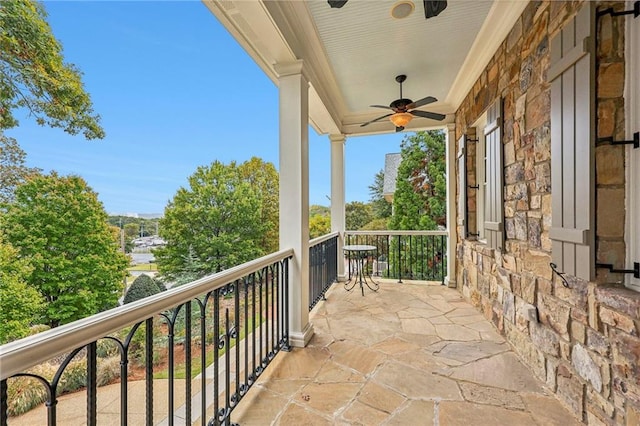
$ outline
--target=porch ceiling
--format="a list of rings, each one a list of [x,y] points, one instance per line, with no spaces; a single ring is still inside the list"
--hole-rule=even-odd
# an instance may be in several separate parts
[[[423,1],[413,0],[415,10],[405,19],[396,19],[391,16],[391,8],[399,1],[381,0],[351,0],[341,9],[331,9],[326,0],[289,1],[203,0],[205,4],[272,80],[278,85],[278,76],[274,65],[303,60],[305,73],[310,82],[309,122],[319,134],[341,133],[352,135],[394,132],[394,126],[386,119],[363,128],[359,124],[385,114],[385,110],[368,107],[372,104],[386,105],[399,97],[399,86],[394,79],[396,75],[405,74],[409,77],[403,86],[403,96],[414,100],[434,95],[439,101],[419,109],[448,114],[445,123],[453,121],[453,114],[528,2],[520,0],[449,0],[447,8],[438,16],[425,19]],[[406,129],[434,127],[443,123],[416,116]]]

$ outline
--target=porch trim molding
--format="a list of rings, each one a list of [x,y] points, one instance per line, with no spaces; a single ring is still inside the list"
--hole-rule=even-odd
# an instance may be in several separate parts
[[[458,73],[450,91],[445,100],[446,104],[457,110],[466,96],[471,90],[476,81],[510,31],[529,3],[528,1],[495,1],[488,14],[487,18],[483,24],[463,64]]]
[[[307,323],[304,329],[300,332],[291,332],[290,330],[289,337],[289,344],[294,347],[305,347],[308,343],[312,337],[314,333],[313,327],[312,327],[311,323]]]

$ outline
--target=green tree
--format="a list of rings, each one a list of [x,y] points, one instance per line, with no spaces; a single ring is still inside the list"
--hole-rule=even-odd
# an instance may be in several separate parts
[[[309,208],[309,215],[310,217],[315,215],[330,216],[330,207],[319,205],[311,205]]]
[[[374,181],[372,185],[369,186],[370,202],[372,208],[374,219],[385,219],[391,217],[392,213],[392,204],[384,198],[384,171],[380,170],[374,177]]]
[[[374,219],[360,228],[362,230],[388,230],[388,223],[389,219],[383,218],[377,218],[379,219]]]
[[[123,300],[123,304],[127,304],[153,295],[159,293],[163,290],[153,278],[145,274],[140,274],[133,282],[127,291]]]
[[[243,178],[249,183],[256,193],[261,204],[261,220],[266,228],[259,244],[266,254],[278,251],[279,247],[279,175],[274,165],[257,157],[252,157],[251,159],[239,165],[239,170]]]
[[[138,237],[140,228],[139,224],[135,223],[128,223],[123,226],[125,237],[129,239],[134,239]]]
[[[34,175],[16,189],[14,202],[9,205],[6,212],[0,219],[0,232],[4,233],[6,240],[18,250],[20,257],[28,259],[33,269],[26,279],[28,285],[38,290],[44,297],[47,304],[42,321],[53,327],[79,319],[116,306],[122,291],[122,282],[126,274],[128,259],[119,251],[119,244],[115,231],[107,222],[107,215],[95,192],[79,176],[60,176],[53,171],[50,175]]]
[[[331,232],[331,218],[326,215],[315,214],[309,218],[309,234],[310,240],[327,234]]]
[[[169,278],[175,278],[184,273],[194,273],[199,277],[235,266],[265,254],[265,250],[260,245],[268,228],[263,222],[262,204],[257,190],[244,177],[234,161],[227,165],[215,160],[210,166],[201,166],[188,178],[189,188],[179,188],[176,194],[165,209],[164,217],[160,221],[161,235],[167,243],[166,247],[154,251],[160,273]]]
[[[7,203],[12,201],[15,188],[26,179],[26,177],[34,173],[39,173],[41,169],[25,167],[26,153],[20,147],[15,139],[8,137],[0,133],[0,205]]]
[[[0,345],[29,335],[30,331],[29,327],[38,321],[40,312],[44,305],[43,297],[33,288],[28,286],[26,281],[32,270],[27,261],[19,257],[17,250],[3,240],[0,234]]]
[[[445,140],[444,133],[440,131],[419,131],[412,135],[407,135],[403,140],[401,146],[402,159],[399,166],[394,197],[394,212],[389,224],[391,229],[410,230],[433,230],[446,224]]]
[[[359,230],[373,219],[373,213],[371,205],[356,201],[345,204],[345,219],[346,223],[345,225],[347,230]]]
[[[72,64],[64,63],[61,44],[55,39],[46,20],[47,14],[42,4],[31,0],[5,0],[0,3],[0,130],[14,127],[18,124],[13,114],[15,108],[26,108],[35,118],[38,124],[61,128],[68,133],[74,135],[82,132],[87,139],[103,138],[105,134],[99,123],[100,117],[94,113],[92,103],[89,96],[84,90],[80,71]]]

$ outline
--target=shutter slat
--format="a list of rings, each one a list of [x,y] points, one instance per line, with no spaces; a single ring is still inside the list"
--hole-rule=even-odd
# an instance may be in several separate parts
[[[562,156],[563,168],[562,179],[561,183],[563,188],[562,211],[563,212],[561,226],[569,228],[575,228],[575,151],[574,147],[575,135],[574,131],[575,121],[575,98],[573,69],[570,69],[560,77],[562,80],[562,101],[563,108],[562,113],[563,117],[562,124]]]

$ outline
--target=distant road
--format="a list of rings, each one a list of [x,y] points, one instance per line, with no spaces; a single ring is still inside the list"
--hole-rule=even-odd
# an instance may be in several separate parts
[[[132,264],[141,264],[150,263],[155,261],[155,258],[153,253],[130,253],[130,255],[132,259]]]

